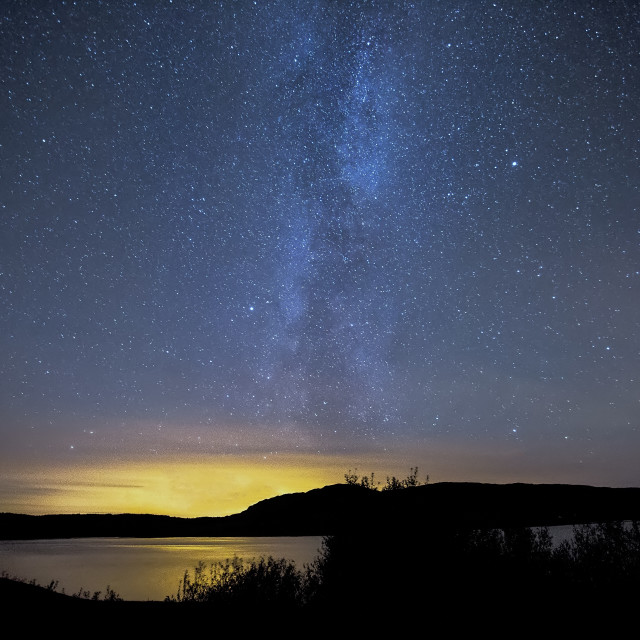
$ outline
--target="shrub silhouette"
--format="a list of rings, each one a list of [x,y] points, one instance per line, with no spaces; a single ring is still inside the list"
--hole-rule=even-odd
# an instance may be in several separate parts
[[[406,478],[401,480],[394,476],[388,477],[387,475],[386,484],[382,489],[383,491],[388,490],[395,490],[418,486],[423,484],[425,485],[429,483],[429,475],[426,476],[426,480],[422,482],[418,480],[418,466],[410,468],[410,473]]]
[[[418,467],[410,467],[410,473],[406,478],[400,479],[394,476],[386,476],[386,483],[382,488],[383,491],[403,489],[417,486],[429,484],[429,475],[427,475],[425,481],[421,482],[418,478]],[[353,473],[350,468],[344,475],[345,482],[350,485],[359,485],[368,489],[377,490],[379,483],[375,481],[375,476],[373,471],[368,477],[367,475],[359,476],[357,472],[357,467]]]
[[[573,538],[563,542],[555,551],[554,556],[557,566],[557,573],[567,582],[597,592],[607,591],[613,587],[621,587],[625,589],[640,589],[640,521],[627,523],[619,522],[579,525],[573,527]]]
[[[364,476],[360,477],[357,473],[357,467],[353,473],[350,468],[344,475],[345,482],[350,485],[358,485],[368,489],[376,490],[376,485],[374,477],[374,472],[371,473],[370,476]]]
[[[192,573],[186,572],[176,596],[166,599],[173,602],[313,610],[320,614],[325,611],[366,614],[375,600],[380,610],[408,613],[421,610],[427,600],[432,607],[452,610],[462,602],[479,612],[498,604],[519,610],[530,606],[546,607],[552,602],[581,606],[591,597],[593,602],[617,602],[624,593],[637,593],[640,586],[640,523],[574,526],[573,539],[555,546],[547,528],[471,529],[436,527],[394,533],[386,532],[381,539],[365,530],[325,537],[317,559],[299,571],[293,562],[271,557],[249,562],[236,558],[207,566],[201,562]]]
[[[186,570],[175,598],[166,598],[170,601],[180,602],[239,603],[297,605],[303,603],[304,577],[296,568],[294,563],[283,559],[265,558],[248,562],[236,557],[222,562],[217,562],[207,566],[201,561],[191,574]]]

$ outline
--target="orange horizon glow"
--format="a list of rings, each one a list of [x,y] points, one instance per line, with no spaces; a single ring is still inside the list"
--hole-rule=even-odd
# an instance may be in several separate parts
[[[344,482],[344,473],[350,469],[366,475],[375,472],[376,480],[384,482],[386,475],[406,476],[411,466],[419,466],[419,479],[423,481],[428,473],[432,482],[453,481],[559,483],[627,486],[624,481],[599,476],[597,467],[580,465],[567,466],[564,460],[548,461],[542,466],[516,449],[466,452],[449,447],[392,454],[387,451],[367,454],[292,454],[264,455],[159,456],[148,459],[133,458],[125,460],[86,458],[65,463],[41,461],[4,461],[1,474],[0,511],[36,515],[82,513],[147,513],[180,517],[222,516],[240,512],[259,501],[279,495],[307,491],[327,485]]]

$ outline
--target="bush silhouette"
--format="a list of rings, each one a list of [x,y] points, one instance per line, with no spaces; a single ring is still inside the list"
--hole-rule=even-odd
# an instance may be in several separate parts
[[[604,592],[614,587],[620,587],[626,589],[640,589],[640,522],[635,521],[630,523],[616,522],[573,526],[573,538],[562,543],[555,551],[554,556],[557,566],[557,572],[565,582],[596,592]]]
[[[236,557],[222,562],[213,563],[207,567],[202,561],[196,566],[192,574],[186,571],[175,597],[166,599],[174,602],[222,603],[236,603],[299,605],[303,602],[304,575],[296,569],[294,562],[270,557],[248,562]]]
[[[386,484],[382,487],[382,491],[395,490],[424,485],[429,484],[429,475],[427,475],[425,481],[421,482],[418,478],[418,467],[410,467],[410,473],[406,478],[400,479],[394,476],[386,476]],[[357,467],[353,473],[350,468],[344,475],[345,482],[350,485],[358,485],[368,489],[377,490],[379,483],[375,481],[375,475],[373,471],[368,477],[367,475],[359,476],[357,472]]]
[[[394,476],[388,477],[387,475],[386,484],[382,489],[383,491],[388,490],[395,490],[418,486],[423,484],[425,485],[429,483],[429,475],[426,476],[426,480],[422,482],[418,480],[418,466],[410,468],[410,473],[406,478],[401,480]]]
[[[435,527],[386,534],[381,538],[366,530],[325,537],[317,559],[299,571],[293,562],[269,557],[247,563],[237,558],[208,566],[201,562],[192,573],[186,572],[176,596],[166,600],[182,603],[205,603],[224,606],[280,608],[314,611],[321,615],[326,611],[365,616],[375,601],[377,610],[408,615],[423,608],[426,602],[440,611],[454,611],[461,602],[477,612],[500,605],[520,612],[527,607],[580,606],[617,601],[626,594],[637,593],[640,586],[640,523],[608,523],[576,526],[571,540],[555,546],[547,528],[471,529]]]

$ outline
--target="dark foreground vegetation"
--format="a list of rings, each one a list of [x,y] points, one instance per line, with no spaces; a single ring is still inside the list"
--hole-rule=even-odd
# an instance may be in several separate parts
[[[27,584],[20,586],[1,579],[0,596],[8,613],[27,606],[42,620],[59,617],[91,624],[163,629],[189,626],[194,630],[214,627],[218,630],[272,629],[283,635],[314,630],[376,629],[380,625],[393,624],[396,629],[417,623],[423,628],[467,631],[509,629],[513,624],[513,632],[564,628],[568,631],[621,624],[635,616],[640,587],[640,522],[614,523],[574,526],[573,539],[554,545],[546,528],[412,530],[397,536],[378,537],[374,532],[365,530],[325,538],[320,555],[312,565],[299,568],[289,561],[267,558],[248,563],[235,559],[209,566],[202,564],[186,573],[176,593],[161,602],[121,602],[109,589],[104,596],[78,593],[73,598]]]
[[[201,564],[192,572],[186,573],[176,595],[167,599],[172,602],[208,604],[217,608],[237,604],[288,606],[294,608],[368,610],[377,602],[381,608],[408,613],[430,601],[446,601],[452,598],[459,602],[523,601],[529,603],[554,596],[566,603],[571,599],[609,601],[613,595],[623,600],[629,594],[640,595],[640,522],[612,523],[575,526],[572,539],[554,545],[548,529],[450,530],[378,540],[372,535],[361,534],[325,537],[321,554],[314,563],[300,571],[291,563],[270,558],[247,564],[237,559],[208,566]]]
[[[207,632],[287,636],[358,635],[368,632],[396,637],[400,632],[435,632],[449,636],[479,632],[522,637],[553,632],[593,634],[597,628],[609,633],[634,621],[640,590],[640,489],[615,489],[561,485],[487,485],[472,483],[430,483],[419,480],[416,467],[405,480],[389,476],[383,486],[372,475],[345,474],[346,484],[265,500],[232,517],[186,520],[152,516],[53,516],[42,519],[4,514],[4,537],[34,537],[70,535],[199,535],[298,535],[328,532],[316,562],[301,568],[286,560],[269,558],[247,563],[237,558],[187,571],[176,592],[161,602],[125,602],[108,588],[105,594],[81,592],[68,596],[56,592],[54,582],[45,588],[0,577],[0,597],[7,622],[13,617],[45,630],[58,621],[72,638],[94,630],[135,633]],[[578,522],[601,522],[575,525],[570,540],[555,544],[545,526]]]

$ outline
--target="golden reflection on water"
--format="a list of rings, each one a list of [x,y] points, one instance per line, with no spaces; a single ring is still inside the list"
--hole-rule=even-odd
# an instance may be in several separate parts
[[[207,565],[236,556],[248,560],[270,555],[294,561],[298,568],[314,560],[321,546],[322,538],[318,536],[308,537],[128,539],[108,538],[38,541],[22,541],[0,542],[0,568],[10,575],[47,585],[53,580],[59,581],[58,590],[64,589],[69,595],[81,590],[104,591],[108,585],[127,600],[162,600],[169,595],[175,595],[186,570],[192,571],[201,560]]]

